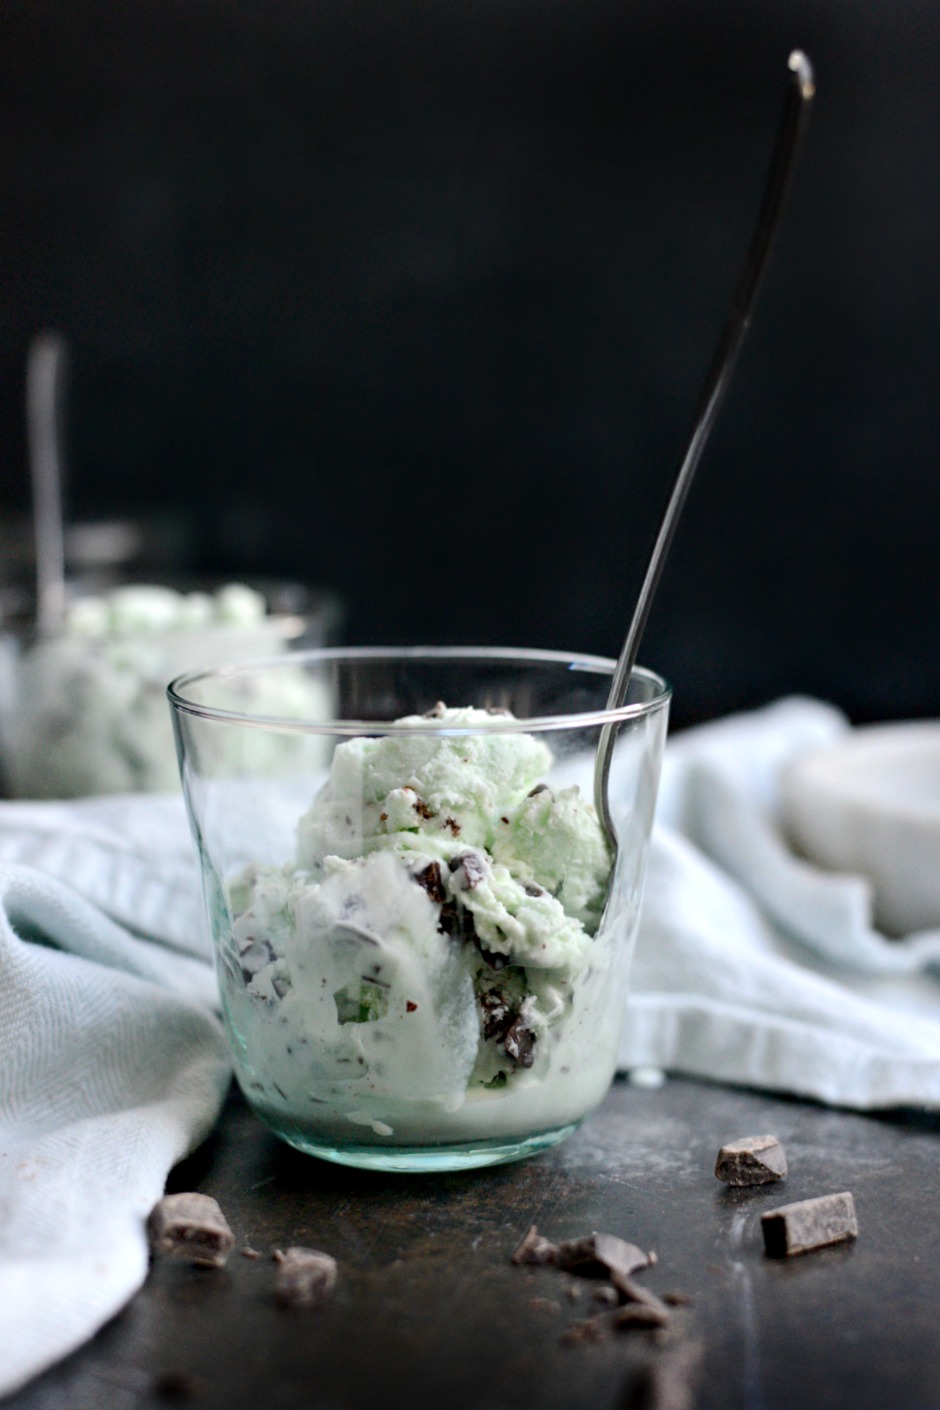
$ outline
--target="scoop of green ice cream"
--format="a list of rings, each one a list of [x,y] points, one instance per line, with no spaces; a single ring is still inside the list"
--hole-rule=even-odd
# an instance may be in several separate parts
[[[576,786],[555,793],[544,785],[532,791],[515,808],[505,811],[498,820],[491,850],[494,862],[503,865],[515,878],[541,886],[555,897],[568,916],[580,921],[590,935],[596,931],[604,904],[611,865],[610,853],[593,806],[581,796]]]
[[[448,859],[460,847],[491,847],[499,816],[519,803],[548,768],[552,757],[545,744],[530,734],[496,732],[460,733],[494,721],[492,712],[475,708],[451,709],[438,706],[433,716],[435,732],[427,734],[428,717],[408,716],[395,723],[411,728],[377,738],[358,737],[336,747],[329,780],[298,827],[298,862],[316,872],[327,855],[350,858],[390,846],[399,851],[414,846]],[[441,724],[456,731],[452,734],[440,734]]]

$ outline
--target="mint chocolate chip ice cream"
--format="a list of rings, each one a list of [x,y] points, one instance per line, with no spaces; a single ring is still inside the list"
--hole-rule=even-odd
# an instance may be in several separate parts
[[[622,1007],[610,1001],[609,985],[620,984],[615,946],[598,930],[612,862],[593,807],[574,787],[552,787],[553,755],[537,735],[504,728],[513,721],[482,709],[437,707],[426,716],[408,716],[382,737],[356,737],[336,746],[328,779],[298,823],[296,855],[281,867],[250,866],[229,885],[230,932],[219,945],[221,989],[241,1082],[260,1113],[307,1145],[398,1144],[499,1139],[574,1124],[600,1101],[610,1081]]]
[[[269,613],[264,595],[245,585],[231,582],[211,592],[183,592],[158,584],[125,585],[98,595],[81,595],[68,605],[61,632],[23,644],[16,654],[8,637],[0,667],[0,718],[6,788],[17,798],[67,797],[134,791],[176,791],[180,782],[165,689],[171,677],[183,671],[281,650],[286,636],[301,632],[300,619]],[[281,672],[273,689],[261,690],[241,703],[260,712],[302,714],[323,703],[323,695],[304,677]]]

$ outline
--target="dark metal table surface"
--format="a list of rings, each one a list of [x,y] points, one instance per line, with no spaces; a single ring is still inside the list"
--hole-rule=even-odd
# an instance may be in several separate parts
[[[4,1402],[4,1410],[127,1410],[176,1402],[207,1410],[252,1407],[369,1410],[393,1406],[485,1410],[694,1406],[698,1410],[786,1410],[793,1408],[923,1410],[940,1405],[940,1119],[923,1115],[864,1116],[676,1078],[655,1091],[617,1082],[602,1107],[569,1142],[528,1162],[448,1176],[375,1175],[317,1162],[276,1141],[233,1094],[213,1138],[172,1174],[169,1189],[199,1189],[218,1198],[239,1241],[225,1270],[206,1270],[164,1261],[154,1265],[143,1291],[90,1344]],[[518,1267],[509,1261],[516,1243],[532,1222],[552,1240],[603,1230],[657,1251],[658,1262],[638,1276],[653,1290],[687,1295],[667,1330],[629,1330],[570,1345],[566,1329],[599,1310],[588,1283],[549,1267]],[[764,1255],[760,1212],[789,1201],[847,1189],[854,1194],[859,1224],[858,1240],[781,1261]],[[337,1258],[340,1276],[326,1308],[283,1308],[275,1303],[273,1250],[293,1244],[318,1246]],[[783,1183],[734,1191],[712,1173],[718,1146],[738,1136],[774,1132],[786,1146],[790,1172]]]

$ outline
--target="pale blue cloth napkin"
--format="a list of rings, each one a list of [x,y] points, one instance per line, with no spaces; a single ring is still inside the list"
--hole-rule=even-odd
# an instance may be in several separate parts
[[[180,797],[126,797],[67,803],[0,803],[0,1308],[0,1395],[9,1392],[86,1340],[132,1296],[147,1274],[144,1221],[173,1164],[199,1143],[216,1119],[228,1077],[193,846]],[[673,737],[667,754],[620,1060],[621,1069],[660,1068],[805,1096],[848,1107],[926,1106],[940,1109],[940,934],[889,942],[874,930],[865,881],[825,874],[790,855],[779,827],[777,779],[789,758],[850,728],[838,711],[816,701],[794,698]]]
[[[796,697],[676,735],[667,750],[620,1062],[623,1068],[655,1067],[781,1091],[851,1108],[940,1107],[940,931],[889,941],[872,927],[871,887],[866,879],[826,873],[791,854],[780,827],[780,770],[801,752],[834,741],[850,727],[838,710],[817,701]]]
[[[146,811],[139,803],[0,805],[0,1393],[8,1394],[89,1338],[128,1301],[147,1276],[145,1221],[173,1165],[198,1145],[215,1122],[230,1075],[220,1023],[211,1009],[215,996],[185,825],[178,799],[170,799],[164,858],[153,852],[164,804]]]

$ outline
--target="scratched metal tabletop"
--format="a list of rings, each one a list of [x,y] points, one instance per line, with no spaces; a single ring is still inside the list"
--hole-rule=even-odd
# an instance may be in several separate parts
[[[482,1410],[658,1407],[662,1410],[781,1410],[785,1407],[917,1410],[940,1406],[940,1119],[923,1115],[862,1116],[676,1078],[655,1091],[617,1082],[602,1107],[569,1142],[529,1162],[449,1176],[373,1175],[315,1161],[276,1141],[233,1094],[212,1140],[173,1173],[169,1188],[202,1190],[218,1199],[237,1237],[236,1251],[222,1271],[160,1261],[130,1305],[87,1346],[5,1402],[4,1410],[115,1410],[174,1403],[210,1410],[252,1407],[357,1410],[394,1406]],[[680,1294],[669,1328],[620,1330],[574,1339],[569,1330],[599,1313],[591,1284],[554,1268],[513,1266],[511,1252],[531,1224],[553,1241],[603,1230],[657,1252],[657,1263],[638,1276],[656,1293]],[[764,1254],[759,1214],[781,1204],[843,1189],[854,1193],[859,1225],[858,1240],[780,1261]],[[339,1280],[326,1308],[284,1308],[274,1300],[274,1251],[294,1244],[319,1247],[339,1260]],[[773,1132],[784,1143],[790,1171],[782,1183],[735,1191],[713,1176],[718,1146],[737,1137]]]

